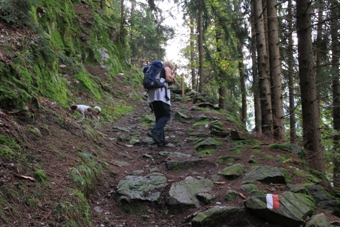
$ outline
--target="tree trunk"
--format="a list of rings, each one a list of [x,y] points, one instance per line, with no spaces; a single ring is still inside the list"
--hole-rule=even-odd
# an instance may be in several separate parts
[[[276,10],[277,0],[267,0],[268,30],[268,41],[269,53],[270,71],[272,86],[272,96],[271,94],[272,102],[273,121],[274,137],[275,139],[280,142],[285,140],[284,122],[283,113],[282,83],[281,74],[281,60],[279,46],[278,33],[278,29],[277,8]]]
[[[194,31],[194,25],[193,27],[194,22],[194,18],[191,13],[189,16],[190,18],[190,58],[191,72],[192,84],[192,88],[193,90],[197,90],[197,87],[196,76],[194,64],[195,60],[195,51],[194,36],[195,38]]]
[[[290,35],[288,41],[288,81],[289,99],[289,103],[290,135],[290,142],[293,144],[297,143],[296,142],[296,125],[295,104],[295,89],[294,68],[294,57],[293,44],[294,46],[292,35]],[[292,23],[293,19],[292,12],[292,0],[289,0],[287,9],[288,11],[287,16],[288,32],[290,32],[293,30]]]
[[[317,26],[317,36],[316,40],[314,44],[316,47],[315,46],[316,64],[315,66],[316,70],[316,74],[317,94],[318,103],[319,107],[321,104],[320,102],[322,101],[321,96],[321,83],[319,82],[323,81],[322,69],[321,67],[322,63],[322,59],[321,54],[326,50],[322,50],[323,42],[324,42],[323,37],[323,29],[322,31],[323,23],[322,24],[323,19],[324,3],[319,1],[316,1],[316,5],[315,7],[317,12],[318,22],[319,22]]]
[[[124,29],[125,17],[124,10],[125,12],[124,5],[124,0],[121,0],[121,15],[120,30],[120,42],[123,47],[124,45],[125,33]]]
[[[268,62],[267,47],[265,30],[264,25],[264,20],[262,4],[262,0],[255,0],[256,30],[257,38],[258,66],[260,91],[261,107],[262,132],[269,136],[273,136],[273,127],[272,108],[270,80],[269,76],[268,67]]]
[[[303,139],[304,147],[307,151],[307,157],[311,167],[323,172],[323,153],[321,149],[320,121],[320,117],[317,97],[315,73],[313,67],[313,60],[311,30],[312,30],[311,21],[311,16],[312,8],[310,0],[296,0],[297,18],[297,26],[298,48],[299,73],[301,91],[302,113]]]
[[[201,92],[203,92],[204,85],[204,81],[203,62],[203,19],[201,6],[202,6],[201,0],[199,0],[200,9],[199,10],[198,26],[198,30],[199,36],[198,40],[199,62],[199,87],[198,91]]]
[[[217,74],[218,72],[217,78],[219,89],[218,87],[219,99],[219,108],[225,110],[226,108],[226,100],[227,92],[226,87],[224,84],[226,83],[223,83],[224,77],[223,78],[224,73],[221,69],[217,69]],[[224,59],[224,57],[220,45],[222,45],[222,32],[220,29],[219,21],[217,20],[215,24],[216,26],[216,50],[218,58],[219,59]]]
[[[331,47],[332,51],[332,70],[333,78],[332,82],[333,102],[333,125],[335,132],[333,139],[334,149],[334,157],[333,164],[334,162],[333,177],[333,182],[336,189],[340,190],[340,97],[339,74],[339,50],[338,46],[339,44],[338,37],[338,33],[339,25],[337,19],[333,19],[331,23],[331,35],[332,43]],[[333,0],[331,10],[331,18],[338,18],[338,14],[337,10],[339,6],[338,1]]]
[[[256,26],[255,28],[256,22],[255,4],[254,1],[251,4],[251,15],[252,15],[250,20],[252,33],[251,36],[251,46],[252,66],[253,84],[254,104],[255,126],[254,131],[259,134],[262,134],[261,111],[260,95],[259,88],[259,77],[257,68],[258,62],[257,64],[256,49]]]
[[[246,97],[247,99],[245,80],[245,75],[243,59],[243,53],[242,48],[243,50],[243,45],[241,44],[238,45],[239,59],[239,64],[238,69],[239,67],[240,82],[240,86],[242,97],[241,116],[241,121],[245,126],[247,119],[247,102]]]

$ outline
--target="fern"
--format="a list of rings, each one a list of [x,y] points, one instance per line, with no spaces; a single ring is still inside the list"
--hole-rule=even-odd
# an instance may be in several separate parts
[[[6,0],[4,1],[0,1],[0,19],[3,20],[8,23],[16,25],[23,25],[30,26],[32,25],[31,20],[32,22],[32,18],[29,12],[32,6],[36,1],[34,0]]]

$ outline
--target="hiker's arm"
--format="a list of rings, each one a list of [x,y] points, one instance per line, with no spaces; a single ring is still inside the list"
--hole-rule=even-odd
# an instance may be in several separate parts
[[[164,70],[165,70],[165,74],[166,80],[167,82],[171,82],[175,77],[175,75],[170,68],[171,67],[165,67]]]

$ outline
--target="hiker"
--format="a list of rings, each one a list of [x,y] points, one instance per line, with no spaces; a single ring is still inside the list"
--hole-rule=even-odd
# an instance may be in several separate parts
[[[153,110],[156,118],[156,123],[152,130],[147,133],[157,144],[160,147],[166,146],[168,142],[165,140],[165,136],[164,129],[171,115],[170,111],[171,111],[170,107],[171,105],[170,98],[170,94],[169,83],[173,81],[175,77],[174,70],[175,66],[172,62],[168,61],[161,62],[164,67],[161,72],[161,82],[164,82],[165,87],[152,89],[148,90],[148,97],[147,101],[150,106]]]

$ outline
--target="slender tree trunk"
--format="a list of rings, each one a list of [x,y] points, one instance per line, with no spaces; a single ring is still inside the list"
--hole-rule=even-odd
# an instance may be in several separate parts
[[[196,76],[194,64],[195,60],[195,46],[194,42],[195,38],[194,31],[194,26],[192,26],[194,23],[194,18],[191,13],[189,16],[190,18],[190,25],[191,23],[190,30],[190,58],[191,72],[192,84],[192,88],[193,90],[197,90],[197,87]]]
[[[250,20],[251,26],[251,48],[252,66],[253,84],[254,104],[255,125],[255,132],[259,134],[262,134],[261,105],[260,99],[259,84],[259,77],[257,67],[258,63],[256,53],[256,42],[257,44],[256,37],[256,26],[255,28],[256,22],[255,3],[256,2],[252,1],[251,6],[251,15],[252,15]]]
[[[203,62],[203,20],[202,9],[202,5],[201,1],[203,0],[199,0],[199,4],[200,8],[199,11],[198,26],[198,30],[199,36],[198,40],[199,58],[199,87],[198,91],[201,92],[203,92],[204,85],[204,81]]]
[[[124,27],[125,19],[125,15],[124,10],[125,12],[124,5],[124,0],[121,0],[121,15],[120,30],[120,42],[123,47],[124,45],[125,34]]]
[[[255,132],[259,134],[262,134],[262,124],[261,115],[262,117],[261,110],[261,103],[259,87],[259,77],[257,67],[256,47],[256,45],[254,42],[252,49],[252,60],[253,64],[252,68],[253,82],[254,102],[254,106],[255,124]],[[256,40],[252,41],[255,42]]]
[[[335,132],[333,139],[334,149],[334,158],[333,162],[334,164],[333,175],[333,179],[334,187],[339,190],[340,188],[340,96],[339,73],[339,43],[338,36],[339,24],[337,19],[333,19],[331,23],[331,35],[332,43],[331,47],[332,51],[332,70],[333,78],[332,82],[333,98],[333,125]],[[333,0],[331,10],[331,18],[338,18],[339,14],[338,12],[339,4],[337,1]]]
[[[243,60],[243,53],[242,48],[243,50],[243,45],[241,44],[238,45],[239,59],[239,68],[240,82],[240,86],[242,97],[241,116],[241,121],[245,126],[247,119],[247,99],[246,101],[247,96],[246,91],[245,77],[245,72]]]
[[[311,16],[312,8],[310,0],[297,0],[297,26],[298,48],[299,73],[301,93],[302,111],[302,115],[303,137],[304,147],[307,151],[307,157],[311,167],[323,172],[323,153],[321,149],[320,119],[317,97],[315,73],[313,67],[313,62],[312,43],[311,32],[312,28],[311,23]]]
[[[322,71],[320,66],[322,65],[322,60],[321,53],[325,50],[322,50],[323,43],[324,41],[322,37],[323,29],[322,31],[323,22],[322,24],[323,18],[323,16],[324,2],[318,1],[316,1],[316,6],[318,21],[319,22],[317,26],[317,38],[315,43],[316,49],[315,53],[316,57],[316,76],[317,92],[318,104],[320,107],[321,103],[321,86],[319,85],[321,80],[322,81],[323,80],[322,78],[323,76],[321,75]]]
[[[225,110],[226,108],[226,100],[227,92],[226,87],[224,82],[223,84],[224,76],[224,72],[221,70],[217,69],[218,73],[218,82],[219,90],[218,88],[219,98],[219,108]],[[224,57],[220,45],[222,45],[222,32],[221,32],[219,24],[220,23],[217,19],[216,23],[215,23],[217,28],[216,29],[216,49],[217,55],[219,59],[224,59]]]
[[[264,23],[264,17],[263,13],[262,0],[255,0],[256,29],[257,37],[258,66],[259,76],[259,83],[261,103],[261,108],[262,132],[269,136],[273,136],[273,125],[272,110],[271,91],[270,80],[268,68],[269,68],[268,63],[267,47],[265,30]]]
[[[297,143],[296,142],[296,126],[295,105],[295,90],[294,69],[294,57],[293,40],[292,35],[290,35],[288,41],[288,79],[289,101],[289,110],[290,116],[289,114],[290,124],[290,142],[293,144]],[[293,25],[292,27],[293,22],[292,9],[292,0],[289,0],[287,9],[288,13],[287,12],[288,32],[294,31],[293,30]]]
[[[281,141],[285,140],[284,122],[283,113],[282,83],[281,74],[281,60],[279,46],[278,33],[278,29],[277,8],[276,10],[277,0],[267,0],[268,30],[269,57],[270,67],[270,72],[272,84],[272,103],[273,119],[274,137],[277,141]]]

